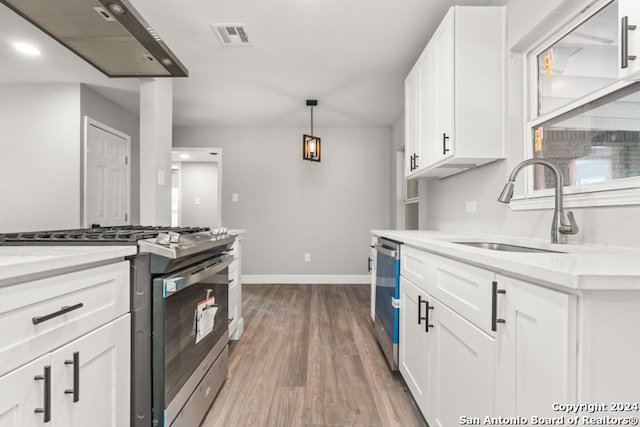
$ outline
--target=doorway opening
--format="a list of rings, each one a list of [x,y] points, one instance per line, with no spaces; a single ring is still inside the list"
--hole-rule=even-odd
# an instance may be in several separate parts
[[[172,186],[171,225],[177,227],[195,226],[217,228],[221,226],[222,148],[198,147],[172,147],[172,159],[171,182]]]

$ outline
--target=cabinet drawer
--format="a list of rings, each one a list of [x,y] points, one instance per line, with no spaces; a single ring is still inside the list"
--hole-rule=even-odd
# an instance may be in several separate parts
[[[3,332],[0,342],[0,375],[11,370],[104,324],[129,311],[129,264],[127,260],[117,263],[0,288],[0,328]],[[63,313],[63,307],[73,308]]]
[[[492,283],[495,279],[495,273],[453,260],[434,255],[430,258],[429,269],[428,292],[450,308],[492,336],[496,334],[491,331],[492,296]]]
[[[403,245],[401,249],[400,274],[412,282],[426,292],[427,288],[428,266],[429,254],[423,251]]]

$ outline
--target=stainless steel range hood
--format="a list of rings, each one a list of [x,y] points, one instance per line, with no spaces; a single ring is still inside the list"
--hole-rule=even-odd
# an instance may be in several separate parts
[[[109,77],[186,77],[189,73],[168,47],[129,3],[119,0],[0,0],[4,4],[45,32],[91,64]]]

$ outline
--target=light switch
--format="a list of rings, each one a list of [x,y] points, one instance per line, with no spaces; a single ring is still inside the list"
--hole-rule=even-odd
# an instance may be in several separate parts
[[[163,186],[165,185],[165,171],[161,169],[158,169],[157,174],[158,174],[157,179],[158,177],[158,185]]]
[[[196,206],[197,205],[200,205],[200,198],[198,197],[196,197],[194,202]]]
[[[239,198],[239,197],[238,193],[233,193],[232,196],[232,202],[238,202]]]

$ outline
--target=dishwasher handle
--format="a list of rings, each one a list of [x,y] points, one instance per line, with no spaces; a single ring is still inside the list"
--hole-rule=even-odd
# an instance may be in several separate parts
[[[397,254],[397,251],[393,249],[390,249],[382,245],[378,244],[375,245],[375,250],[380,253],[384,255],[388,256],[392,258],[396,258]]]

